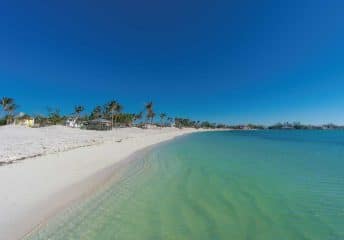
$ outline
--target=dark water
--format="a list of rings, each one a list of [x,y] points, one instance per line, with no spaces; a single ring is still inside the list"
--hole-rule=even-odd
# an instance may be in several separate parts
[[[160,146],[138,160],[130,163],[123,173],[121,179],[109,185],[89,199],[70,209],[51,221],[47,226],[32,235],[29,239],[190,239],[231,239],[240,240],[259,239],[263,240],[304,239],[335,240],[344,239],[344,131],[238,131],[228,132],[197,133]]]

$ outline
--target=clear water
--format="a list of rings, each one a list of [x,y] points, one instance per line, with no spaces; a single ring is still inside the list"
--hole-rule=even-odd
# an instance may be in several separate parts
[[[49,222],[47,226],[32,235],[29,239],[125,239],[198,239],[226,239],[245,240],[254,239],[271,240],[296,239],[335,240],[344,239],[344,131],[240,131],[235,132],[217,132],[193,134],[155,148],[140,159],[130,163],[119,180],[109,185],[89,199],[65,212]]]

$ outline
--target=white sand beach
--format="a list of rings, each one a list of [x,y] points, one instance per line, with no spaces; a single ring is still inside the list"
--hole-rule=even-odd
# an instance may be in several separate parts
[[[0,127],[0,175],[0,239],[20,239],[35,227],[55,214],[59,210],[96,188],[101,182],[106,180],[106,169],[115,169],[117,163],[127,158],[136,152],[158,143],[169,140],[182,135],[203,130],[189,129],[163,128],[151,129],[127,128],[115,129],[111,131],[92,131],[68,128],[61,126],[56,126],[37,129],[13,126]]]

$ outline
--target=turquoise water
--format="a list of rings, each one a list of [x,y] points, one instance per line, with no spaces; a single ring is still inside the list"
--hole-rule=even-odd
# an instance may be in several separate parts
[[[237,131],[235,132],[214,132],[193,134],[160,146],[147,153],[141,158],[130,163],[121,173],[120,179],[110,184],[89,199],[67,210],[62,214],[49,222],[47,226],[32,235],[29,239],[125,239],[198,239],[232,239],[239,240],[260,239],[264,240],[303,239],[335,240],[344,239],[344,131]]]

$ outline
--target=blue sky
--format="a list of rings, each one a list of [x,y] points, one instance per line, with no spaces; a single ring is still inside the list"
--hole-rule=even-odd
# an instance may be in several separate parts
[[[20,106],[20,111],[36,114],[45,112],[47,106],[59,107],[63,113],[70,114],[75,104],[83,104],[89,112],[95,105],[116,99],[124,105],[126,111],[135,112],[142,110],[144,103],[153,100],[157,112],[163,111],[173,116],[183,116],[201,120],[207,120],[229,123],[246,123],[250,122],[270,124],[279,121],[301,121],[307,123],[344,123],[344,1],[228,1],[180,1],[137,0],[117,1],[0,1],[0,96],[14,97]]]

